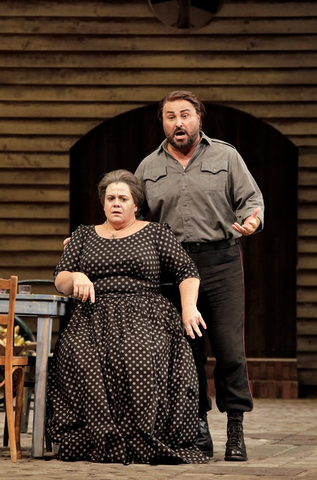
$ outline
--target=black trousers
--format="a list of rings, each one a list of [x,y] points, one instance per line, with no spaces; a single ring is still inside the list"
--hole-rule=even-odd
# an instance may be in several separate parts
[[[214,372],[214,378],[216,394],[216,403],[219,411],[224,412],[232,410],[239,410],[244,412],[251,411],[253,407],[253,401],[248,378],[245,354],[244,327],[244,281],[242,251],[241,245],[237,244],[224,249],[189,254],[197,266],[201,277],[201,283],[198,304],[198,308],[207,326],[206,335],[209,340],[213,354],[216,360],[216,366]],[[199,382],[199,411],[200,417],[211,409],[211,400],[208,394],[208,390],[205,366],[207,359],[205,353],[205,338],[198,337],[194,340],[187,336],[192,349],[196,364]]]

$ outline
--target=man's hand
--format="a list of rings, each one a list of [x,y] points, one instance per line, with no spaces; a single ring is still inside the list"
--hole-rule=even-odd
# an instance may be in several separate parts
[[[243,225],[238,224],[240,223],[235,222],[232,226],[236,231],[245,236],[253,234],[257,229],[261,223],[259,218],[258,217],[258,213],[259,213],[261,209],[260,208],[256,208],[251,216],[247,217],[244,222]]]

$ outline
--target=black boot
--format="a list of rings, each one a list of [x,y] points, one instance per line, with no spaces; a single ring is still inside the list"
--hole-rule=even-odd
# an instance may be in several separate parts
[[[203,415],[203,416],[199,418],[198,431],[198,436],[196,441],[195,444],[205,455],[211,458],[213,455],[213,444],[208,425],[207,420],[207,415]]]
[[[228,412],[227,435],[228,440],[226,444],[225,459],[227,461],[247,461],[247,455],[243,432],[243,412],[239,411],[235,412]]]

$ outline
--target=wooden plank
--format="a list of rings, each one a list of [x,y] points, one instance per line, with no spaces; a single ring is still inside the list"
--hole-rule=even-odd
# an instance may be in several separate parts
[[[308,304],[298,304],[297,309],[297,318],[300,319],[316,319],[317,315],[317,304],[315,303],[310,303],[312,304],[306,303]]]
[[[317,146],[317,140],[316,136],[304,136],[288,135],[289,140],[296,146],[300,148],[305,148],[309,147],[316,148]]]
[[[51,154],[47,153],[43,154],[38,152],[20,153],[15,153],[1,152],[0,150],[0,169],[8,168],[12,169],[17,168],[55,169],[69,169],[69,156],[68,152],[57,154]],[[0,106],[0,112],[1,110],[1,104]]]
[[[306,121],[302,120],[298,121],[296,120],[293,122],[286,119],[284,121],[279,119],[277,120],[267,119],[267,123],[268,123],[277,130],[287,137],[291,137],[293,135],[302,135],[304,136],[309,135],[317,137],[317,122],[308,120]]]
[[[308,270],[313,269],[317,269],[317,256],[313,254],[308,255],[304,254],[303,253],[300,257],[299,255],[298,264],[298,268],[303,270],[306,269]]]
[[[299,154],[299,168],[317,168],[317,149],[310,148],[308,149],[300,149]]]
[[[39,236],[41,235],[26,237],[18,237],[20,236],[15,237],[2,235],[0,239],[0,252],[19,252],[23,251],[34,252],[43,252],[47,251],[52,252],[57,252],[61,255],[63,251],[63,241],[66,237],[63,235],[51,237],[52,236]]]
[[[221,52],[226,51],[253,52],[257,51],[262,52],[297,51],[316,51],[316,35],[259,35],[220,35],[195,35],[190,37],[192,41],[188,42],[188,33],[176,35],[177,41],[171,42],[171,36],[155,35],[135,35],[131,36],[125,35],[73,35],[10,35],[10,42],[7,41],[7,35],[0,35],[0,51],[5,52],[11,51],[40,52],[94,52],[132,52],[189,52]]]
[[[40,185],[62,185],[69,186],[69,174],[68,170],[60,169],[62,170],[54,169],[49,170],[45,169],[45,170],[30,168],[32,169],[28,169],[0,170],[1,180],[1,185],[36,185],[38,189]]]
[[[48,111],[50,118],[58,117],[59,118],[95,118],[104,120],[126,112],[139,107],[144,106],[145,102],[107,102],[103,103],[99,102],[84,103],[64,102],[56,102],[42,101],[39,97],[38,101],[32,102],[16,102],[12,103],[0,102],[0,110],[2,118],[14,117],[15,118],[22,118],[37,117],[48,118]]]
[[[79,18],[60,18],[48,17],[44,19],[40,17],[0,17],[0,33],[5,34],[15,34],[60,35],[64,34],[71,35],[93,35],[163,35],[167,36],[174,35],[185,35],[182,29],[168,28],[154,17],[148,18],[143,17],[137,18],[97,18],[93,17]],[[284,34],[316,34],[317,28],[317,18],[288,17],[284,18],[251,18],[246,22],[244,17],[228,18],[217,16],[203,29],[204,34],[220,35],[253,34],[266,35],[279,33]],[[191,29],[190,34],[194,36],[202,35],[202,29]]]
[[[317,253],[317,238],[299,238],[298,241],[298,253]]]
[[[21,102],[25,101],[74,102],[96,102],[115,101],[152,103],[158,101],[165,96],[167,92],[166,87],[132,87],[128,85],[124,87],[108,86],[100,88],[95,86],[87,87],[79,86],[75,87],[45,86],[7,86],[0,85],[0,101],[16,101]],[[238,101],[253,102],[258,102],[262,101],[269,102],[317,102],[317,86],[288,86],[288,88],[280,86],[270,86],[256,85],[251,88],[243,86],[214,86],[211,90],[200,86],[195,88],[195,92],[203,101],[224,102]]]
[[[23,208],[21,208],[21,203],[15,203],[11,202],[6,204],[0,203],[0,218],[4,219],[6,218],[11,219],[15,218],[26,219],[28,218],[33,219],[54,219],[69,220],[69,203],[67,202],[58,204],[54,203],[34,203],[36,204],[25,202],[23,204]],[[1,171],[0,174],[1,177]]]
[[[304,186],[317,186],[317,169],[316,171],[308,170],[309,171],[305,170],[301,169],[300,171],[299,169],[299,185]]]
[[[0,219],[0,234],[8,236],[11,235],[36,236],[63,235],[68,236],[68,222],[60,220],[56,221],[39,220],[33,219],[29,222],[28,219]]]
[[[11,119],[0,120],[0,135],[6,135],[10,134],[15,135],[40,135],[44,134],[59,135],[77,135],[81,136],[92,129],[100,123],[101,123],[102,119],[87,120],[88,119],[73,119],[69,120],[65,119],[61,120],[61,119],[44,118],[39,120],[31,118],[27,120]]]
[[[301,220],[316,220],[317,218],[317,204],[313,204],[315,205],[299,205],[298,210],[298,219]]]
[[[298,304],[307,302],[310,303],[316,303],[317,305],[316,288],[314,287],[311,288],[308,287],[304,288],[298,288],[297,291],[297,300]],[[316,324],[317,326],[317,322],[316,320]]]
[[[0,84],[10,85],[14,76],[14,85],[83,85],[87,86],[92,85],[102,86],[111,85],[146,85],[164,85],[169,86],[174,84],[179,86],[198,85],[255,85],[259,84],[268,85],[317,85],[317,68],[303,68],[299,69],[287,68],[281,70],[268,68],[263,64],[261,68],[228,68],[224,70],[211,67],[199,69],[199,76],[196,71],[189,70],[185,67],[181,68],[159,69],[150,69],[146,71],[138,68],[126,70],[123,76],[121,68],[109,69],[89,68],[37,68],[27,67],[22,69],[17,67],[9,68],[0,68]],[[3,103],[1,111],[7,104]],[[294,105],[296,109],[302,105]],[[289,105],[285,104],[285,108]]]
[[[0,4],[0,16],[10,16],[41,17],[45,16],[50,17],[90,17],[88,16],[97,17],[149,17],[153,16],[152,12],[147,2],[140,0],[133,0],[133,2],[128,2],[124,0],[91,1],[87,2],[83,1],[51,1],[31,2],[2,0]]]
[[[304,188],[299,188],[298,193],[298,200],[304,204],[308,202],[310,203],[313,202],[317,202],[317,193],[316,189],[308,187]]]
[[[11,266],[7,268],[5,267],[1,268],[1,274],[4,278],[8,278],[13,274],[18,276],[19,280],[28,279],[51,279],[53,276],[53,272],[56,265],[49,266],[43,267],[37,266],[39,267],[21,267],[19,265],[13,268]]]
[[[0,151],[13,152],[45,152],[50,153],[68,152],[73,145],[77,142],[80,136],[31,136],[27,137],[13,136],[0,136]]]
[[[90,2],[72,0],[72,2],[64,1],[65,2],[57,1],[27,2],[21,1],[2,0],[0,4],[0,16],[19,16],[34,17],[71,17],[130,17],[134,18],[141,17],[153,17],[154,14],[147,2],[143,0],[133,0],[133,2],[128,2],[124,0],[90,1]],[[271,18],[282,17],[306,17],[317,16],[317,6],[314,1],[294,2],[287,2],[287,9],[284,1],[274,2],[274,8],[272,8],[272,2],[260,0],[250,1],[232,0],[225,2],[218,15],[226,17],[239,17],[243,18],[254,17],[267,17]]]
[[[315,336],[299,336],[297,342],[297,347],[299,351],[304,352],[314,352],[316,351],[317,337]],[[316,379],[316,385],[317,383],[317,377]]]
[[[45,186],[45,188],[38,187],[35,185],[26,187],[24,186],[16,186],[13,188],[10,186],[4,187],[0,185],[1,208],[6,208],[7,203],[16,202],[27,202],[25,203],[34,202],[43,202],[44,204],[51,203],[69,203],[69,188],[58,186],[53,187],[49,185]]]
[[[308,222],[300,221],[298,225],[298,235],[299,237],[303,236],[307,237],[308,236],[312,236],[317,237],[317,226],[316,222]]]
[[[13,270],[16,267],[46,267],[50,265],[57,265],[60,258],[60,254],[55,252],[28,252],[22,251],[20,252],[13,252],[10,254],[6,252],[6,256],[0,253],[0,269],[12,266]]]
[[[128,69],[155,69],[166,70],[182,68],[188,70],[192,69],[223,68],[236,68],[245,69],[247,64],[248,69],[259,68],[273,68],[277,69],[288,68],[293,68],[297,70],[301,68],[317,68],[317,52],[311,52],[306,53],[298,52],[277,52],[272,53],[252,52],[247,53],[233,52],[214,52],[211,56],[203,52],[180,52],[176,56],[174,52],[143,52],[109,52],[83,53],[79,52],[65,52],[61,55],[57,55],[53,52],[0,52],[0,65],[4,68],[76,68],[83,68],[88,69],[97,67],[107,69],[120,68],[124,71]]]
[[[314,1],[308,2],[287,2],[287,7],[285,1],[266,1],[258,0],[252,1],[238,0],[236,1],[232,0],[224,2],[223,6],[217,16],[223,17],[239,17],[244,18],[267,17],[272,19],[279,17],[296,17],[300,16],[307,17],[315,16],[317,12],[317,6]]]
[[[298,363],[298,367],[300,368],[304,368],[317,369],[317,359],[316,354],[315,352],[309,353],[311,352],[298,352],[297,357]]]
[[[312,319],[314,320],[299,320],[297,323],[297,334],[303,336],[310,336],[312,335],[317,336],[317,323],[316,319]],[[316,363],[317,361],[317,353],[316,355]]]
[[[287,121],[296,119],[296,124],[302,122],[303,119],[316,119],[317,113],[317,103],[302,103],[298,104],[292,103],[273,103],[269,101],[257,104],[257,103],[240,102],[230,102],[231,107],[244,111],[258,118],[260,118],[266,121],[270,119],[276,119],[283,118]]]
[[[316,287],[317,283],[317,272],[315,271],[298,271],[297,274],[297,286],[300,287]]]
[[[267,119],[268,123],[285,135],[287,136],[296,135],[308,135],[317,136],[317,121],[309,120],[311,119],[306,120],[288,119]]]

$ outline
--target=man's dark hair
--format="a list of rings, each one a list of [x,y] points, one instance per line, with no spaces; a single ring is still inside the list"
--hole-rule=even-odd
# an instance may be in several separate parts
[[[158,107],[158,116],[161,122],[163,118],[162,113],[165,103],[180,100],[185,100],[191,103],[194,107],[197,113],[197,114],[201,114],[201,121],[206,112],[205,108],[203,104],[195,94],[189,91],[185,91],[179,90],[181,91],[173,91],[168,94],[159,102]]]

